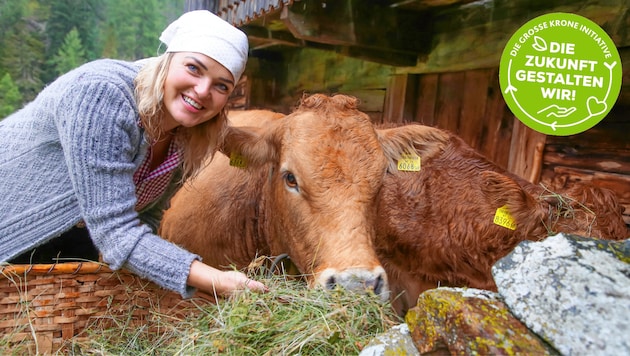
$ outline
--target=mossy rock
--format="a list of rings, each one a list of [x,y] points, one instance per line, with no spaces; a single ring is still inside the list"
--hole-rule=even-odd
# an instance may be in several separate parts
[[[454,288],[439,288],[426,291],[419,296],[418,304],[407,313],[406,320],[414,343],[421,354],[512,355],[522,354],[537,355],[555,355],[559,353],[533,333],[522,323],[512,315],[496,293],[474,289]]]

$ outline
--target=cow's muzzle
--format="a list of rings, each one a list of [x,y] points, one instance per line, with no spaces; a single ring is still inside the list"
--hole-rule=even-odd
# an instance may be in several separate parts
[[[378,296],[382,302],[388,302],[390,295],[389,286],[386,273],[382,267],[378,266],[371,270],[360,268],[352,268],[340,271],[332,268],[324,269],[316,278],[315,283],[322,286],[328,290],[332,290],[338,287],[341,287],[351,291],[366,293],[373,293]]]

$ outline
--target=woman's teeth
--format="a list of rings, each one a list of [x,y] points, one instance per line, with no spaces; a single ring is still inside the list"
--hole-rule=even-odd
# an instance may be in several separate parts
[[[186,96],[183,96],[183,100],[190,105],[199,110],[200,110],[204,107],[202,106],[190,98]]]

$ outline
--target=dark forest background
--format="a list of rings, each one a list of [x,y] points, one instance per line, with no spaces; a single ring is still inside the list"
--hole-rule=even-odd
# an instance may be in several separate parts
[[[140,1],[118,0],[0,0],[0,120],[32,100],[42,88],[62,74],[86,62],[100,58],[110,58],[133,60],[157,55],[160,48],[159,35],[166,25],[184,13],[185,0],[144,0]]]

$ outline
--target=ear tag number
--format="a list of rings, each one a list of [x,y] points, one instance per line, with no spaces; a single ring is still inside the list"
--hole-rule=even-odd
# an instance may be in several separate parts
[[[245,168],[247,167],[247,163],[246,158],[237,153],[231,152],[230,157],[229,165],[232,166],[239,168]]]
[[[516,230],[517,225],[513,217],[509,212],[506,205],[504,205],[496,210],[493,222],[497,225],[507,228],[511,230]]]
[[[397,165],[397,169],[400,171],[414,171],[416,172],[421,170],[421,159],[416,153],[408,154],[406,153],[401,155],[401,159],[398,160]]]

